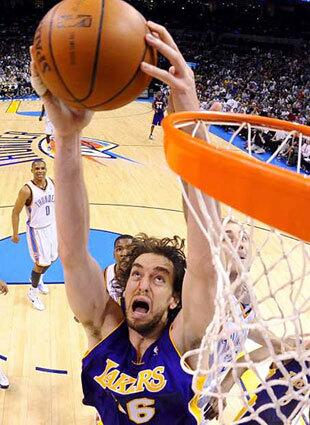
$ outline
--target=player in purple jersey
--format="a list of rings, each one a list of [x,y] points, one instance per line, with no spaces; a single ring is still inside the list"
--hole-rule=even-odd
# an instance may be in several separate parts
[[[238,423],[248,425],[257,425],[262,424],[283,425],[286,423],[291,423],[302,411],[304,405],[301,399],[306,397],[309,390],[310,378],[310,362],[307,358],[303,361],[298,361],[293,358],[289,358],[285,360],[278,360],[271,363],[268,374],[265,379],[256,389],[255,394],[249,401],[247,406],[243,408],[234,419],[234,423]],[[233,377],[232,369],[221,384],[221,393],[228,393],[236,382],[236,377],[240,378],[249,368],[240,365],[236,370]],[[260,347],[250,353],[249,356],[252,362],[259,363],[270,357],[270,351],[263,339],[260,342]],[[218,417],[218,399],[214,397],[208,407],[203,413],[207,424],[210,419]],[[292,350],[296,349],[296,342],[295,338],[291,337],[283,341]],[[273,341],[275,352],[277,355],[281,351],[280,347]],[[252,416],[248,421],[244,421],[253,411],[257,413],[254,420]],[[305,350],[310,350],[310,341],[305,339]],[[241,356],[236,363],[245,363],[245,357]],[[278,407],[273,400],[279,400]],[[284,422],[284,418],[288,418],[289,422]]]
[[[83,176],[80,146],[80,132],[91,120],[92,112],[83,110],[71,110],[45,89],[35,72],[34,64],[32,61],[32,80],[35,88],[43,97],[44,104],[53,123],[58,144],[55,158],[56,214],[60,256],[63,264],[68,300],[73,311],[84,327],[88,340],[88,351],[83,360],[82,369],[82,380],[85,403],[93,406],[98,410],[104,425],[133,424],[168,425],[196,425],[202,418],[202,412],[198,412],[191,386],[191,377],[180,368],[180,355],[199,346],[206,329],[213,317],[217,277],[208,242],[191,213],[187,210],[187,240],[188,252],[186,269],[181,239],[160,239],[141,237],[134,240],[125,262],[121,266],[117,277],[125,288],[121,306],[109,297],[102,284],[102,273],[100,267],[88,252],[89,212],[86,189]],[[162,26],[149,22],[150,33],[146,34],[146,40],[171,62],[171,67],[166,71],[142,62],[141,69],[146,73],[170,85],[174,111],[199,111],[200,107],[195,88],[194,76],[167,30]],[[188,184],[187,194],[198,215],[200,214],[193,188]],[[189,366],[196,369],[196,358],[189,358]],[[205,203],[209,207],[209,199],[205,195]],[[75,218],[72,222],[72,210]]]
[[[258,412],[258,418],[266,422],[253,419],[246,422],[246,425],[258,425],[264,423],[275,425],[284,425],[283,417],[288,418],[292,421],[301,411],[302,404],[300,402],[300,398],[305,395],[308,391],[310,380],[310,362],[305,360],[304,366],[309,372],[306,376],[301,376],[302,368],[302,364],[293,359],[282,361],[282,366],[286,371],[284,375],[278,366],[274,362],[271,366],[266,380],[268,387],[262,389],[262,385],[258,386],[259,391],[248,409],[242,409],[237,420],[246,418],[250,415],[252,409]],[[281,400],[277,410],[273,402],[272,396],[277,400]],[[282,380],[282,384],[277,382]],[[289,380],[287,378],[288,374]]]
[[[158,91],[155,95],[154,102],[153,100],[152,107],[154,114],[150,132],[149,139],[153,140],[153,133],[155,126],[161,126],[161,123],[164,117],[164,113],[167,105],[166,106],[167,102],[164,95],[165,94],[160,91]]]
[[[125,288],[122,307],[109,297],[102,283],[102,273],[100,267],[88,252],[89,212],[80,152],[80,132],[90,121],[92,114],[88,111],[70,110],[43,88],[32,63],[32,82],[43,96],[45,107],[53,124],[58,144],[55,159],[55,181],[57,201],[57,229],[59,237],[59,250],[64,270],[67,293],[71,308],[84,327],[88,340],[88,352],[83,361],[82,378],[85,403],[95,406],[105,425],[145,423],[194,425],[198,421],[191,412],[195,413],[194,396],[191,386],[191,377],[180,367],[180,355],[199,345],[206,327],[213,318],[216,287],[216,273],[207,241],[190,213],[187,218],[188,236],[188,258],[186,271],[182,240],[178,237],[159,239],[141,237],[133,243],[127,267],[121,267]],[[192,110],[199,111],[200,107],[196,92],[193,74],[166,29],[160,25],[149,23],[149,30],[159,35],[158,39],[150,34],[146,36],[147,42],[156,48],[169,59],[173,66],[167,71],[142,63],[141,67],[143,71],[161,79],[171,87],[175,110]],[[190,186],[188,191],[192,204],[196,204],[194,192]],[[190,364],[195,367],[196,358]],[[76,213],[72,222],[72,211]]]

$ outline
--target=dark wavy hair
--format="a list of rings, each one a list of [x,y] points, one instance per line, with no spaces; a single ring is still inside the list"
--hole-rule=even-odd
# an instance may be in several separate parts
[[[150,253],[164,256],[172,262],[174,267],[173,282],[173,293],[177,295],[179,299],[178,307],[168,312],[169,321],[173,320],[181,308],[182,292],[182,288],[186,265],[186,260],[184,252],[184,240],[178,236],[174,236],[173,238],[165,238],[161,239],[153,237],[148,237],[145,233],[141,233],[135,237],[129,247],[127,255],[120,261],[119,266],[116,272],[116,279],[119,285],[125,290],[125,288],[131,272],[132,266],[136,259],[141,255],[145,253]]]

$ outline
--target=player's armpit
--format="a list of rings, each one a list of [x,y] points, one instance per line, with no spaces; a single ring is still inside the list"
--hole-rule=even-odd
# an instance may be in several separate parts
[[[83,327],[87,336],[88,342],[88,350],[90,350],[94,347],[108,335],[123,321],[124,317],[121,307],[111,298],[109,296],[109,300],[107,303],[105,309],[100,313],[99,310],[97,315],[93,317],[93,320],[86,321],[82,322]]]

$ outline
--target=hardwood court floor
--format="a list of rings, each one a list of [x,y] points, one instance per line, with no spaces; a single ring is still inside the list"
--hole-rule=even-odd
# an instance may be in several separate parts
[[[0,390],[0,425],[87,425],[94,424],[94,414],[92,409],[81,404],[82,396],[80,380],[81,359],[86,348],[86,343],[82,329],[73,319],[73,315],[68,306],[63,285],[49,285],[50,294],[44,297],[46,311],[39,312],[32,309],[26,297],[27,285],[10,285],[9,295],[0,297],[1,324],[0,329],[0,355],[7,357],[7,361],[0,364],[9,377],[11,385],[8,391]],[[155,128],[155,140],[149,141],[148,137],[152,115],[150,104],[135,102],[119,110],[96,114],[91,123],[84,131],[84,142],[85,154],[93,153],[83,159],[86,182],[89,196],[91,228],[115,232],[136,234],[142,231],[155,236],[185,236],[185,225],[182,212],[180,191],[175,177],[166,164],[163,153],[161,129]],[[19,148],[13,149],[7,161],[12,165],[0,166],[0,242],[11,235],[11,213],[18,191],[31,176],[30,162],[12,163],[23,157],[23,161],[32,160],[35,156],[44,158],[47,163],[48,175],[53,177],[53,153],[46,150],[44,135],[44,125],[33,112],[40,112],[41,102],[25,102],[20,103],[17,113],[6,113],[9,103],[0,103],[0,159],[9,154],[1,151],[2,141],[8,138],[13,146],[16,140]],[[21,153],[21,148],[32,137],[31,150]],[[25,232],[25,214],[23,211],[20,222],[20,232]],[[37,367],[67,373],[53,373],[37,370]],[[0,257],[0,279],[2,265]],[[269,255],[274,256],[272,247]]]

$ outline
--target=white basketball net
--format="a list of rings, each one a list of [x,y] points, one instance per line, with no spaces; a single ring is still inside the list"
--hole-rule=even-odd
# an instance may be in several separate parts
[[[309,423],[310,368],[310,265],[310,246],[228,207],[222,204],[220,218],[217,200],[206,197],[196,188],[196,193],[198,208],[193,208],[183,187],[184,199],[209,243],[218,275],[214,319],[207,329],[199,349],[188,352],[182,357],[182,367],[193,376],[193,389],[199,396],[199,404],[206,412],[218,400],[218,424],[255,424],[270,425],[270,408],[278,424]],[[227,149],[239,149],[234,145],[241,142],[238,138],[242,132],[248,155],[260,156],[265,155],[266,146],[257,147],[253,142],[261,136],[263,141],[269,129],[269,139],[277,130],[253,126],[247,123],[204,123],[200,121],[183,123],[175,126],[184,130],[191,128],[193,137],[202,131],[208,143],[224,145]],[[267,156],[267,162],[272,162],[296,138],[295,160],[297,172],[301,172],[301,147],[304,139],[302,134],[282,132],[278,137],[277,148]],[[261,346],[265,347],[267,353],[263,362],[252,361],[251,353]],[[186,366],[186,359],[191,356],[198,356],[197,368],[193,371]],[[217,129],[225,130],[229,140],[224,142],[214,135]],[[262,397],[264,392],[265,402],[259,407],[253,403],[253,399]],[[243,244],[250,244],[252,252],[245,255],[241,248]],[[237,240],[232,240],[230,226],[239,231]],[[259,335],[261,341],[259,346],[249,338],[253,334]],[[272,363],[277,372],[267,379],[268,370]],[[292,360],[299,363],[299,370],[292,366]],[[230,378],[232,383],[229,388],[224,387]],[[242,369],[248,370],[239,378]]]

